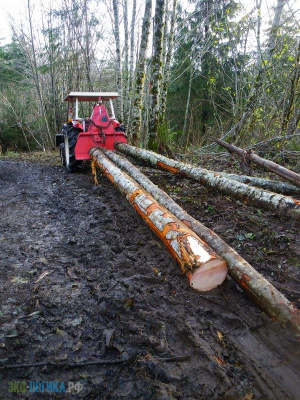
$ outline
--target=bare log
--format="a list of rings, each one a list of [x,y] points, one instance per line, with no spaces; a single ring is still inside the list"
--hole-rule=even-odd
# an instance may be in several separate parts
[[[231,144],[229,144],[219,139],[215,139],[215,142],[224,147],[231,153],[237,154],[243,158],[248,159],[270,171],[278,175],[287,180],[300,187],[300,175],[295,172],[288,169],[272,161],[262,158],[252,151],[248,151],[237,147]]]
[[[265,313],[285,326],[289,326],[300,337],[300,319],[299,310],[290,302],[243,258],[221,238],[214,232],[192,217],[185,211],[170,197],[163,191],[155,185],[131,163],[114,152],[103,149],[102,151],[115,163],[125,171],[156,199],[161,204],[165,207],[203,240],[218,254],[226,261],[229,269],[229,273],[236,282],[255,302]]]
[[[243,175],[239,175],[226,173],[222,172],[216,172],[227,178],[240,182],[248,184],[262,188],[266,190],[287,195],[292,195],[300,196],[300,188],[292,184],[279,181],[271,180],[255,177]]]
[[[180,266],[183,273],[185,273],[189,281],[190,286],[199,291],[207,291],[212,289],[223,283],[227,275],[227,269],[226,262],[222,259],[202,240],[176,217],[164,207],[157,202],[151,195],[129,176],[123,172],[98,149],[91,149],[90,153],[92,158],[112,183],[117,187],[148,225],[164,243]]]
[[[218,173],[201,168],[188,164],[170,159],[159,154],[122,143],[115,143],[116,149],[126,154],[147,162],[151,165],[191,179],[212,188],[218,189],[223,193],[250,203],[296,219],[300,219],[300,201],[290,197],[267,191],[242,183],[224,177]]]

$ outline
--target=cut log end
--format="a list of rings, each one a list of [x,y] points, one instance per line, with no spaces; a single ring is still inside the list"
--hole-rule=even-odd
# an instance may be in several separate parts
[[[209,261],[196,270],[190,277],[190,286],[196,290],[203,292],[208,291],[222,284],[226,277],[228,272],[226,262],[223,260],[218,258]]]

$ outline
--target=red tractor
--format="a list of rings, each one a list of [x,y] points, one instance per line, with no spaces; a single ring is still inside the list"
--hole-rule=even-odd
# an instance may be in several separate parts
[[[60,146],[60,154],[62,163],[70,173],[75,171],[82,160],[90,160],[89,152],[92,147],[101,147],[113,150],[115,141],[127,143],[124,127],[116,120],[112,100],[118,97],[118,94],[113,92],[72,92],[63,100],[68,102],[68,122],[63,125],[62,134],[56,135],[56,146]],[[79,106],[79,102],[96,102],[90,118],[81,118],[78,116]],[[103,104],[104,101],[108,101],[110,105],[111,116],[110,118],[105,106]],[[75,102],[75,117],[73,114]]]

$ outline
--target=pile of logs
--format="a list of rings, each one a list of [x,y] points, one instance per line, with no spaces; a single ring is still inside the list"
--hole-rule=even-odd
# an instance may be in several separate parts
[[[291,328],[300,337],[300,315],[298,309],[289,301],[230,246],[214,232],[189,215],[172,199],[168,195],[155,185],[131,163],[125,158],[112,151],[97,148],[90,151],[92,160],[121,192],[167,247],[186,275],[191,286],[200,291],[207,291],[219,285],[225,280],[228,269],[230,275],[237,283],[269,316],[283,325]],[[218,173],[166,158],[162,155],[122,143],[115,144],[117,150],[125,154],[148,163],[148,164],[191,179],[211,187],[217,188],[222,192],[256,205],[260,206],[296,219],[300,219],[300,202],[290,197],[251,186],[241,181],[239,176],[230,174]],[[283,192],[290,190],[294,193],[299,194],[299,187],[291,184],[281,184],[275,181],[267,181],[267,187],[277,187]],[[252,182],[250,177],[242,177],[248,183]]]

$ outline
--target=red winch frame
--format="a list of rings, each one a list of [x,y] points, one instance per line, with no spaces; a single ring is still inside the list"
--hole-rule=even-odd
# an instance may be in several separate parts
[[[81,131],[78,137],[75,149],[75,156],[76,160],[86,160],[90,159],[89,150],[94,147],[102,147],[110,150],[114,150],[114,143],[118,141],[119,142],[127,143],[124,131],[120,123],[115,117],[114,109],[112,100],[118,97],[118,93],[112,92],[72,92],[63,100],[68,102],[68,121],[73,123],[73,126],[80,129]],[[79,102],[94,102],[98,103],[94,106],[92,114],[90,118],[81,118],[78,116],[79,106]],[[104,101],[109,101],[111,113],[111,117],[109,117],[106,107],[101,103]],[[75,101],[75,116],[73,115],[74,105]]]

